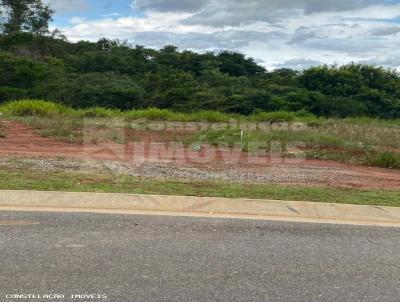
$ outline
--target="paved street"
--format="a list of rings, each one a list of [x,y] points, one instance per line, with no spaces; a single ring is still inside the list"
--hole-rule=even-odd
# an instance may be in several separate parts
[[[400,229],[386,228],[325,225],[242,220],[98,214],[34,213],[0,212],[0,301],[50,301],[39,297],[51,294],[65,295],[57,301],[102,301],[119,302],[142,301],[368,301],[400,301]],[[39,295],[37,299],[11,299],[21,294]]]

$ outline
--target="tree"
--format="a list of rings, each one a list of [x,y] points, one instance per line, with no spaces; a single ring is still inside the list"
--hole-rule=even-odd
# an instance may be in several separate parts
[[[71,78],[68,83],[64,83],[65,87],[61,93],[66,96],[65,103],[75,107],[93,107],[97,106],[111,108],[116,108],[124,110],[142,107],[142,99],[144,92],[143,90],[133,79],[126,75],[122,75],[111,72],[105,72],[103,73],[97,73],[75,74],[71,75]]]
[[[82,41],[73,43],[47,35],[33,34],[22,28],[23,33],[0,35],[0,102],[24,98],[40,98],[55,101],[76,107],[87,107],[98,106],[123,109],[154,107],[167,108],[178,111],[215,110],[245,114],[251,114],[258,111],[275,111],[279,110],[300,111],[303,115],[309,112],[319,116],[367,116],[385,118],[400,118],[400,72],[369,65],[353,64],[341,66],[323,66],[311,68],[301,72],[288,69],[283,69],[267,72],[254,61],[241,54],[229,52],[215,53],[197,53],[190,51],[181,51],[172,45],[159,50],[139,46],[133,47],[124,41],[102,39],[97,42]],[[31,23],[34,28],[43,28],[42,23]],[[5,0],[0,0],[0,10],[5,8]]]
[[[221,72],[229,74],[231,76],[237,77],[242,76],[250,76],[255,75],[258,73],[262,73],[266,70],[257,64],[252,58],[247,58],[242,54],[234,52],[227,51],[223,51],[216,57],[220,63],[220,68]]]
[[[43,4],[42,0],[0,0],[0,10],[2,17],[2,19],[0,24],[2,32],[6,34],[17,34],[21,32],[29,32],[35,34],[44,34],[49,32],[48,25],[51,20],[52,22],[52,16],[54,12],[49,6]]]

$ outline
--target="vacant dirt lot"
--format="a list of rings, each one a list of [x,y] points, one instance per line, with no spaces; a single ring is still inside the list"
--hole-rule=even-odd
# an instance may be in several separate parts
[[[206,180],[220,180],[259,183],[275,183],[370,188],[400,188],[400,172],[395,170],[344,164],[332,161],[318,160],[313,160],[302,158],[283,158],[278,154],[270,153],[266,154],[252,154],[225,147],[219,148],[212,146],[186,146],[182,142],[189,133],[148,130],[124,130],[125,143],[100,142],[85,138],[83,144],[62,142],[54,139],[39,136],[31,129],[23,124],[14,122],[2,122],[4,135],[0,138],[0,146],[1,166],[11,167],[16,164],[27,163],[34,169],[106,169],[118,173],[137,176],[160,178]],[[25,161],[15,161],[14,158],[21,158]]]

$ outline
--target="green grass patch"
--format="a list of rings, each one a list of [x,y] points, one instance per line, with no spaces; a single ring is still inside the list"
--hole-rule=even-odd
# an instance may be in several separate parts
[[[71,191],[78,192],[111,192],[126,193],[171,195],[240,198],[265,199],[322,202],[356,204],[364,204],[382,206],[400,206],[400,190],[377,190],[347,189],[327,187],[317,187],[297,186],[244,184],[220,182],[180,181],[166,181],[126,176],[117,176],[109,174],[86,174],[74,172],[68,173],[8,170],[3,168],[0,172],[0,189],[15,190]]]
[[[24,99],[8,102],[0,105],[0,112],[12,116],[28,116],[51,117],[63,116],[89,118],[125,118],[129,120],[134,120],[145,119],[155,121],[200,122],[200,121],[217,122],[228,122],[231,120],[236,120],[252,122],[303,122],[310,126],[318,126],[322,125],[340,123],[348,125],[366,125],[380,127],[389,127],[400,128],[400,120],[383,120],[366,117],[360,117],[341,119],[335,119],[319,118],[308,112],[303,110],[296,112],[277,111],[275,112],[258,112],[249,116],[245,116],[214,111],[209,111],[205,110],[189,113],[175,112],[168,109],[150,108],[138,110],[123,111],[98,107],[82,109],[74,109],[61,104],[42,100]]]
[[[341,138],[337,136],[322,133],[318,131],[306,130],[287,130],[249,131],[242,131],[239,129],[227,129],[223,130],[207,130],[196,134],[192,137],[191,142],[208,143],[212,145],[224,145],[232,147],[238,145],[246,146],[251,151],[265,150],[270,151],[271,143],[292,144],[293,146],[300,145],[310,149],[342,148],[346,148],[346,142]]]
[[[253,121],[260,122],[291,122],[295,121],[296,117],[296,114],[292,112],[278,111],[276,112],[260,112],[251,116],[251,120]]]
[[[6,135],[6,128],[5,126],[1,121],[0,119],[0,138],[4,138],[8,137]]]
[[[347,124],[364,125],[376,127],[391,127],[400,128],[400,120],[398,119],[383,119],[368,117],[352,117],[343,119]]]
[[[215,111],[200,111],[192,113],[175,112],[167,109],[149,108],[148,109],[138,110],[133,110],[122,113],[121,112],[121,116],[129,120],[134,120],[145,119],[151,121],[166,121],[189,122],[200,122],[204,121],[211,122],[227,122],[234,118],[239,118],[239,116]]]
[[[86,118],[108,118],[119,117],[123,114],[120,110],[116,109],[109,109],[98,107],[94,107],[90,108],[78,110],[77,111],[77,116],[83,117]]]
[[[188,121],[197,122],[207,121],[208,122],[228,122],[233,119],[239,119],[244,118],[238,115],[228,114],[220,112],[214,111],[203,111],[205,110],[193,113],[187,115],[187,117]]]
[[[63,105],[51,102],[47,102],[42,100],[21,100],[19,101],[15,101],[9,102],[0,106],[0,112],[4,113],[8,115],[17,116],[21,117],[25,116],[53,117],[63,115],[72,115],[76,112],[72,109]]]
[[[372,153],[367,155],[367,164],[384,168],[387,168],[400,169],[400,154],[389,151],[383,151],[385,152]]]
[[[124,113],[124,117],[128,119],[129,120],[136,120],[143,119],[155,121],[181,121],[184,119],[185,115],[181,113],[177,113],[166,109],[150,108],[146,109],[140,110],[134,110],[128,111]]]

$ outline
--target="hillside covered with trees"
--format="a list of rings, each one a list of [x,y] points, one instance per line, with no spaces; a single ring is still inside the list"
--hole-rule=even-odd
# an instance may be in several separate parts
[[[203,109],[244,114],[251,114],[258,111],[275,111],[279,110],[309,112],[319,116],[370,116],[384,118],[400,118],[400,74],[395,71],[373,66],[353,64],[337,67],[322,66],[300,71],[285,69],[267,71],[252,59],[238,53],[225,51],[217,53],[197,53],[190,51],[179,51],[175,46],[167,46],[158,51],[140,46],[132,46],[125,42],[102,39],[97,42],[82,41],[77,43],[69,42],[57,32],[49,33],[48,26],[52,11],[38,0],[27,0],[11,1],[1,0],[3,7],[12,2],[29,2],[24,9],[32,14],[12,17],[2,21],[0,40],[0,102],[25,98],[39,98],[58,102],[78,108],[98,106],[125,110],[150,107],[167,108],[177,111],[191,112]]]

